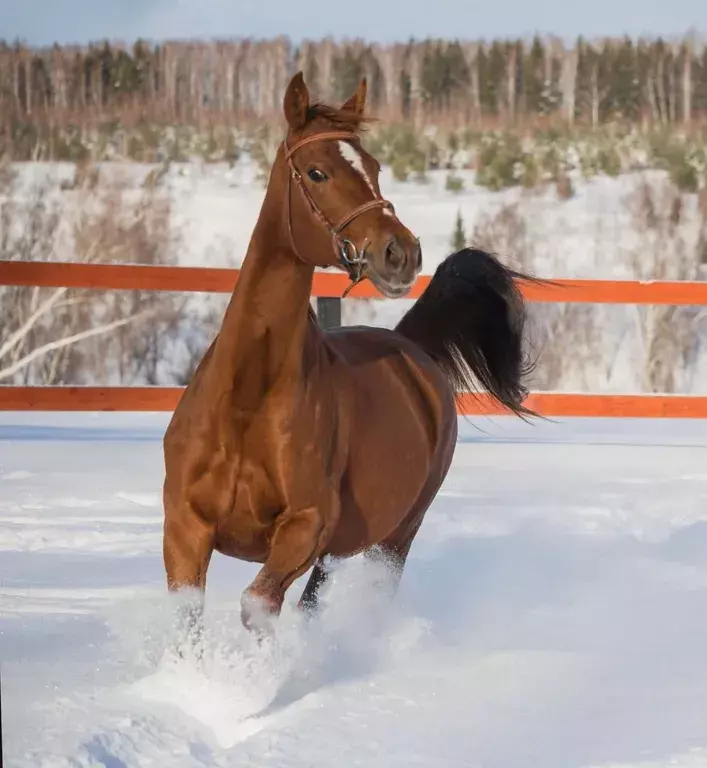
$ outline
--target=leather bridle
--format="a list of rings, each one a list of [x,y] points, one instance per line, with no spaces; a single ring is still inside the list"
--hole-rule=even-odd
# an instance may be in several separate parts
[[[288,202],[288,228],[292,247],[299,260],[304,261],[296,246],[292,226],[291,195],[291,181],[294,180],[315,216],[332,237],[332,246],[341,265],[349,275],[352,282],[344,294],[365,277],[364,271],[366,266],[365,253],[369,241],[364,243],[360,250],[351,240],[344,238],[341,234],[345,227],[365,212],[379,208],[388,208],[394,216],[396,210],[391,202],[378,196],[354,209],[336,224],[332,223],[322,211],[305,185],[300,172],[295,166],[292,157],[301,147],[316,141],[329,140],[358,140],[358,134],[342,131],[331,131],[317,134],[303,138],[292,146],[288,148],[287,139],[283,140],[284,155],[289,168],[287,196]]]

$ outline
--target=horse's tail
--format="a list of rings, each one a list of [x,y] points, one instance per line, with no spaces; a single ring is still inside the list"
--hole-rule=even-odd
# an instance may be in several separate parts
[[[493,398],[517,415],[537,415],[522,404],[528,393],[522,380],[533,368],[523,350],[523,335],[526,319],[525,303],[515,279],[536,280],[506,267],[493,256],[483,250],[464,248],[448,256],[439,266],[421,297],[401,319],[395,330],[419,345],[441,368],[457,393],[474,391],[474,376]]]

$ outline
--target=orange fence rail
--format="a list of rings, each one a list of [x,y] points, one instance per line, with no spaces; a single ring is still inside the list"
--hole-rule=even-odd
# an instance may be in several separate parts
[[[25,387],[1,386],[0,391],[0,411],[91,411],[168,412],[174,409],[183,391],[181,387],[141,387],[41,386]],[[707,418],[707,397],[656,395],[628,395],[534,392],[529,395],[525,404],[534,411],[549,417],[695,418]],[[461,395],[458,407],[459,415],[503,415],[509,413],[484,393]]]
[[[231,293],[240,272],[236,269],[199,267],[93,264],[62,262],[0,261],[0,285],[80,288],[102,290],[130,290]],[[654,281],[563,279],[549,285],[522,282],[520,286],[525,298],[532,302],[691,305],[707,306],[707,283],[679,281]],[[317,272],[314,278],[312,296],[339,298],[350,282],[344,274]],[[348,295],[352,298],[384,298],[369,281],[355,286]],[[407,298],[418,298],[431,280],[429,276],[420,276]]]
[[[238,278],[238,270],[201,267],[83,264],[60,262],[0,261],[0,285],[82,288],[100,290],[131,290],[230,293]],[[183,391],[180,387],[41,387],[0,386],[0,410],[50,411],[173,411]],[[521,289],[528,302],[544,302],[687,305],[707,306],[707,283],[663,281],[573,280],[554,280],[552,285],[521,282]],[[707,418],[707,397],[651,394],[644,395],[533,392],[525,403],[536,412],[551,417]],[[349,283],[346,276],[339,273],[316,273],[311,294],[319,299],[337,300]],[[506,412],[486,395],[465,394],[460,398],[459,413],[463,415],[500,415]],[[383,298],[373,285],[368,282],[357,285],[348,295],[352,298]],[[417,299],[429,282],[430,276],[420,276],[408,298]]]

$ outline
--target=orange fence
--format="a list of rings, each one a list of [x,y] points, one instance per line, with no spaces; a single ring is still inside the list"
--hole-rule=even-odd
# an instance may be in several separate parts
[[[221,268],[92,264],[79,264],[64,262],[0,261],[0,285],[84,288],[102,290],[133,290],[230,293],[234,288],[239,270]],[[534,302],[694,305],[707,306],[707,283],[675,281],[623,281],[569,279],[553,281],[552,285],[544,284],[522,283],[520,287],[527,300]],[[315,273],[312,296],[339,298],[350,282],[343,273]],[[369,280],[353,287],[347,298],[383,298]],[[418,298],[431,279],[421,275],[406,298]]]
[[[0,411],[143,411],[156,412],[173,411],[183,390],[178,387],[133,387],[43,386],[25,387],[1,386],[0,391]],[[625,395],[536,392],[530,394],[525,404],[538,413],[553,417],[622,417],[645,418],[707,418],[707,397],[652,395]],[[478,395],[466,394],[461,397],[458,410],[461,415],[503,415],[506,411],[482,392]]]
[[[238,277],[238,270],[232,269],[34,262],[26,261],[0,262],[0,285],[86,288],[98,290],[138,290],[231,293]],[[26,387],[0,386],[0,410],[65,411],[171,411],[182,393],[181,387]],[[707,283],[659,281],[558,280],[551,284],[522,283],[520,287],[527,300],[533,302],[693,305],[707,306]],[[698,396],[549,393],[535,392],[528,397],[527,406],[547,416],[562,417],[707,418],[707,397]],[[339,299],[349,282],[344,274],[316,273],[311,295],[329,301]],[[496,415],[505,412],[486,396],[467,394],[460,399],[459,412],[465,415]],[[383,298],[369,281],[358,285],[349,294],[349,298]],[[419,278],[408,298],[417,298],[429,282],[429,276]]]

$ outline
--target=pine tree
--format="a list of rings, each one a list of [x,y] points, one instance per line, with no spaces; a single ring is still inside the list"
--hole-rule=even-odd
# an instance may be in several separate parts
[[[455,252],[464,248],[467,244],[466,232],[465,231],[464,224],[460,209],[458,209],[455,225],[451,240],[451,247]]]
[[[543,105],[544,71],[545,50],[541,38],[535,35],[532,45],[526,56],[523,68],[523,84],[522,89],[525,102],[525,109],[528,114],[537,114],[541,112]]]
[[[356,89],[364,73],[364,69],[361,54],[348,47],[338,55],[334,56],[332,68],[332,90],[333,98],[337,101],[345,101]]]

